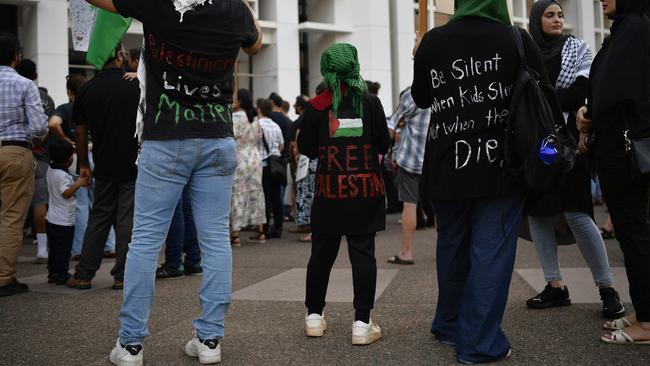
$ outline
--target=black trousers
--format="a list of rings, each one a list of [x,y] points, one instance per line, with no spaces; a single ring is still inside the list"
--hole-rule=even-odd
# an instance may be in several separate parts
[[[82,280],[91,281],[100,267],[104,252],[104,248],[111,226],[115,225],[116,241],[116,262],[111,272],[116,280],[123,280],[126,257],[132,233],[134,205],[135,181],[119,182],[96,180],[95,187],[95,199],[89,216],[88,225],[84,237],[80,260],[76,267],[75,277]]]
[[[273,229],[280,232],[282,231],[283,221],[283,205],[281,195],[281,184],[271,178],[270,165],[268,165],[263,168],[263,174],[262,181],[265,199],[267,226],[270,226],[271,220],[271,213],[273,213]]]
[[[74,236],[75,226],[63,226],[52,224],[46,221],[46,230],[48,245],[48,271],[50,276],[56,275],[60,279],[64,280],[69,278],[69,264]]]
[[[367,322],[370,312],[373,307],[376,289],[377,273],[376,261],[374,256],[375,248],[375,233],[364,235],[347,235],[349,257],[352,266],[354,293],[355,320],[363,320]],[[341,240],[341,235],[329,235],[317,233],[312,233],[312,251],[307,270],[306,287],[306,299],[305,304],[309,312],[322,314],[324,307],[331,269],[337,257]]]
[[[603,194],[610,213],[616,237],[619,242],[624,255],[626,272],[628,277],[631,299],[636,311],[636,316],[639,321],[650,322],[650,219],[649,215],[650,195],[649,191],[650,185],[648,179],[633,177],[627,158],[621,149],[605,155],[598,160],[598,172]]]

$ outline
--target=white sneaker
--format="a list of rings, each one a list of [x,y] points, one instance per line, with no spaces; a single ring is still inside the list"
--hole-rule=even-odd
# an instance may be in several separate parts
[[[327,327],[326,322],[324,318],[324,313],[321,315],[316,313],[305,316],[305,332],[308,337],[322,337]]]
[[[365,323],[361,321],[354,321],[352,328],[352,345],[369,345],[373,343],[381,338],[381,328],[375,323],[374,323],[371,318],[369,323]]]
[[[112,351],[109,358],[112,363],[118,366],[143,366],[143,350],[142,345],[132,345],[122,346],[118,338],[115,348]]]
[[[190,341],[188,341],[185,347],[185,352],[189,357],[198,357],[200,364],[212,364],[221,362],[221,346],[217,339],[200,340],[197,336],[195,331],[193,337]]]

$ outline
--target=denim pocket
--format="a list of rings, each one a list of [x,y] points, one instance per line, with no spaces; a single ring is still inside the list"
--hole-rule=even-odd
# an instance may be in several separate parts
[[[237,160],[236,143],[233,138],[218,139],[217,147],[215,150],[215,158],[213,166],[215,167],[218,175],[225,176],[234,174],[238,164]]]

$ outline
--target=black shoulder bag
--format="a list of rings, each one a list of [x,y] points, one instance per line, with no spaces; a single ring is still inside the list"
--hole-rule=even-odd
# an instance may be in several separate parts
[[[272,180],[281,185],[287,185],[287,162],[284,157],[280,156],[269,155],[267,159],[267,163],[269,166],[271,178]],[[262,131],[262,139],[264,147],[268,154],[270,154],[270,149],[265,137],[264,133]]]
[[[577,152],[576,143],[566,126],[560,105],[553,88],[535,70],[531,69],[527,63],[521,31],[518,27],[512,27],[516,47],[520,58],[520,68],[510,106],[510,114],[507,121],[504,151],[504,168],[514,181],[531,192],[540,193],[548,192],[560,186],[566,173],[573,168]]]

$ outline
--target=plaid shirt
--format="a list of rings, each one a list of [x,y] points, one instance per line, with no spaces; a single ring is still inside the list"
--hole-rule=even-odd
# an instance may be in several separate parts
[[[388,126],[396,126],[402,117],[405,121],[405,125],[402,132],[399,147],[395,159],[398,166],[412,174],[421,174],[423,165],[425,146],[429,126],[431,109],[421,109],[415,104],[410,89],[402,94],[397,111],[392,115]]]
[[[12,68],[5,66],[0,66],[0,141],[18,141],[31,142],[33,138],[41,138],[48,132],[48,124],[47,117],[44,112],[39,91],[34,82],[22,77]]]

